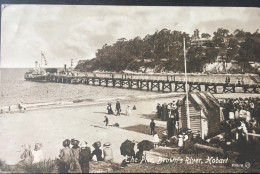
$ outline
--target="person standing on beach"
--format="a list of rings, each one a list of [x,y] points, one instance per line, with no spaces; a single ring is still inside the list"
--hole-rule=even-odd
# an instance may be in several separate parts
[[[168,106],[165,102],[163,109],[162,107],[163,110],[162,121],[166,121],[168,113]]]
[[[103,161],[102,154],[102,150],[100,149],[101,145],[101,142],[99,141],[97,142],[96,142],[92,145],[95,149],[94,151],[93,149],[92,155],[91,153],[92,156],[92,160],[94,156],[95,158],[96,156],[96,161]]]
[[[108,102],[107,107],[107,111],[109,115],[110,113],[110,104]]]
[[[67,139],[63,141],[63,146],[64,148],[60,150],[60,155],[59,155],[61,162],[60,169],[58,170],[62,173],[68,173],[68,171],[70,167],[71,155],[70,157],[71,152],[70,152],[71,150],[69,146],[70,146],[70,141],[71,140]]]
[[[157,109],[157,117],[160,118],[161,118],[161,106],[158,102],[156,109]]]
[[[173,124],[174,130],[173,135],[176,136],[177,136],[178,132],[178,126],[179,118],[179,114],[177,105],[174,105],[172,110],[171,111],[171,115],[173,118]]]
[[[121,109],[120,102],[118,100],[116,103],[116,112],[117,110],[116,116],[120,116]]]
[[[109,115],[113,114],[112,115],[114,114],[112,108],[111,103],[108,103],[107,107],[108,113]]]
[[[87,142],[83,141],[81,143],[81,149],[79,153],[79,163],[81,167],[82,173],[89,173],[89,162],[92,158],[90,147],[87,147]]]
[[[126,116],[130,116],[131,110],[130,111],[130,107],[131,106],[127,105],[126,114]]]
[[[41,151],[42,144],[38,143],[36,143],[35,146],[35,148],[33,152],[32,153],[34,157],[33,163],[38,163],[44,160],[42,150]]]
[[[155,124],[154,119],[151,119],[150,126],[151,131],[151,135],[155,136],[154,135],[155,129]]]
[[[162,104],[161,107],[161,112],[160,115],[161,113],[160,117],[161,115],[161,119],[163,122],[164,109],[164,104]]]
[[[80,147],[77,145],[79,145],[79,141],[74,139],[71,142],[71,143],[73,146],[71,149],[70,153],[71,159],[70,167],[68,172],[71,173],[82,173],[82,171],[79,163],[79,159]]]
[[[109,121],[107,116],[103,116],[105,117],[105,120],[102,122],[105,122],[106,126],[108,125]]]
[[[104,161],[107,162],[113,162],[113,153],[111,148],[110,147],[111,144],[108,142],[103,145],[104,149],[103,148],[104,157]]]
[[[21,101],[18,105],[19,111],[23,110],[22,109],[22,103]]]

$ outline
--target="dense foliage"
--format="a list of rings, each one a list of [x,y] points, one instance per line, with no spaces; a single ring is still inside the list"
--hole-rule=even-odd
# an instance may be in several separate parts
[[[135,37],[134,39],[127,40],[124,38],[118,39],[117,42],[112,45],[105,44],[102,48],[97,50],[95,58],[77,66],[76,68],[85,71],[101,70],[108,71],[114,71],[119,72],[123,70],[139,71],[140,67],[151,68],[158,72],[164,71],[183,72],[184,70],[183,39],[185,36],[186,42],[187,64],[188,72],[201,72],[206,63],[212,63],[218,60],[228,62],[235,60],[245,68],[248,67],[250,61],[260,61],[260,33],[257,31],[253,33],[243,31],[238,29],[231,33],[226,29],[220,28],[215,32],[213,34],[212,39],[201,46],[197,46],[191,45],[191,37],[187,33],[179,31],[164,29],[157,31],[151,35],[146,35],[143,39],[139,37]],[[209,39],[211,35],[207,33],[202,33],[201,38]]]

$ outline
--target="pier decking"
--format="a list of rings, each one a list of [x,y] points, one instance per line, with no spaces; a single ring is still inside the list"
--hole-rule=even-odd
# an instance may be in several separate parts
[[[101,74],[89,73],[86,75],[71,76],[63,75],[58,75],[50,74],[46,77],[46,81],[51,82],[61,83],[82,84],[97,86],[115,87],[133,89],[152,91],[171,92],[185,92],[185,79],[181,77],[172,75],[159,75],[125,74]],[[225,83],[225,79],[218,80],[218,78],[214,79],[210,79],[206,76],[203,80],[201,77],[195,78],[188,78],[188,83],[187,81],[189,91],[208,91],[214,93],[234,93],[238,92],[249,93],[260,93],[260,84],[255,83],[251,80],[244,82],[239,82],[239,83],[232,81],[232,79],[230,83]]]

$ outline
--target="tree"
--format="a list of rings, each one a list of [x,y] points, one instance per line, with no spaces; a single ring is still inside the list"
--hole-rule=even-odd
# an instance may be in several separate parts
[[[235,38],[233,38],[229,40],[228,48],[229,46],[229,48],[226,54],[227,60],[227,62],[229,62],[233,59],[237,59],[236,58],[238,55],[239,47],[239,43],[237,39]]]
[[[202,33],[201,36],[202,38],[206,38],[207,39],[211,37],[211,35],[207,33]]]
[[[214,44],[218,47],[224,48],[226,45],[225,46],[225,41],[228,36],[229,30],[221,28],[218,28],[217,32],[215,32],[213,33],[214,37],[213,35],[213,40]]]
[[[196,47],[194,46],[190,48],[187,53],[187,62],[188,72],[202,72],[202,69],[206,63],[205,60],[206,60],[205,51],[203,47]]]

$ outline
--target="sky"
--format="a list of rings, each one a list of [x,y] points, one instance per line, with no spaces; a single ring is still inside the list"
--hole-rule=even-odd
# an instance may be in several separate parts
[[[260,9],[256,8],[234,7],[179,7],[167,6],[163,7],[155,6],[105,6],[83,5],[9,5],[1,10],[1,57],[0,68],[19,68],[34,67],[35,61],[41,62],[41,51],[45,56],[48,63],[47,67],[63,67],[66,63],[69,67],[72,59],[74,68],[79,60],[93,59],[95,56],[96,51],[106,44],[110,45],[114,43],[120,38],[132,39],[138,36],[143,38],[148,34],[153,34],[157,30],[165,29],[183,31],[192,35],[195,29],[199,29],[200,34],[205,32],[211,34],[219,28],[225,28],[232,32],[236,29],[242,29],[245,31],[254,32],[260,28]]]

